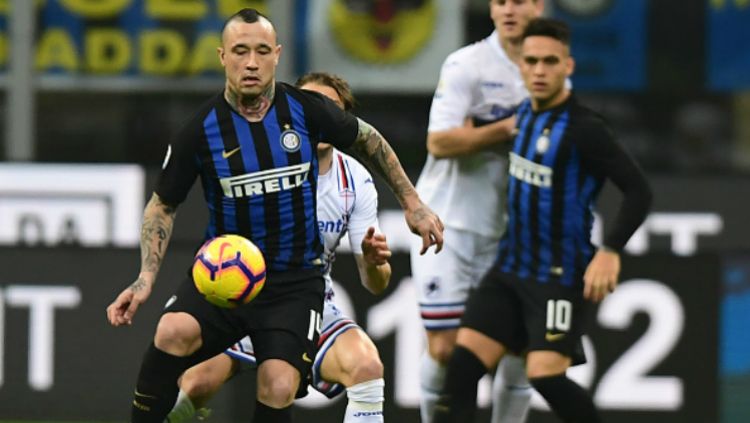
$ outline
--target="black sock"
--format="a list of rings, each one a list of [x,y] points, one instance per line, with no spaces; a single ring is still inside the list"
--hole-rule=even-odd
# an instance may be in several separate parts
[[[546,400],[554,412],[566,423],[597,423],[601,422],[601,418],[596,410],[590,395],[580,386],[570,379],[563,373],[558,375],[529,379],[532,385]]]
[[[444,386],[435,408],[434,423],[472,422],[476,411],[477,387],[478,380],[487,373],[487,369],[475,354],[461,346],[456,346],[449,362]]]
[[[177,357],[159,350],[152,342],[144,356],[136,385],[135,396],[131,410],[131,423],[162,423],[174,405],[179,389],[177,383],[178,377],[188,368],[190,363],[188,357]]]
[[[291,405],[281,409],[277,409],[266,405],[256,400],[254,416],[253,417],[253,423],[292,423],[292,409]]]

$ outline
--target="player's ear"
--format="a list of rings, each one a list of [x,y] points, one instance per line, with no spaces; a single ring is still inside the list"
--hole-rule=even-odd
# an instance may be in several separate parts
[[[223,48],[224,47],[217,47],[217,52],[222,66],[225,66],[224,54],[225,52]]]
[[[275,54],[274,64],[277,66],[279,62],[280,57],[282,50],[282,44],[281,46],[280,44],[275,47],[274,55]]]
[[[536,10],[538,14],[537,16],[542,16],[543,12],[544,12],[545,0],[531,0],[536,3]]]
[[[566,74],[569,78],[574,72],[575,66],[575,62],[573,58],[574,57],[568,56],[566,60]]]

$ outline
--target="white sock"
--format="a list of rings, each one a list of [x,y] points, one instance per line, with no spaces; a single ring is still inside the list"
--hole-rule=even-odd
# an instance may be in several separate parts
[[[384,391],[385,381],[381,378],[360,383],[347,388],[348,404],[345,412],[344,423],[382,423],[384,420],[383,413]]]
[[[434,408],[444,384],[447,368],[436,361],[430,356],[428,352],[424,352],[421,362],[420,377],[421,392],[420,399],[420,411],[422,423],[433,423]]]
[[[526,376],[525,362],[522,358],[508,354],[504,356],[496,372],[492,389],[493,405],[491,423],[525,423],[528,414],[532,393],[532,388]]]
[[[184,391],[180,390],[175,405],[167,417],[164,423],[180,423],[189,421],[195,414],[195,408],[190,398]]]

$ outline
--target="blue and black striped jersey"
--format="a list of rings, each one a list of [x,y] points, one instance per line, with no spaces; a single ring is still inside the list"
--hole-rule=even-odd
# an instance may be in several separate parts
[[[609,128],[600,116],[582,105],[572,95],[565,102],[551,109],[534,112],[528,99],[520,106],[517,115],[517,133],[510,153],[507,204],[508,222],[507,229],[500,242],[498,265],[501,271],[514,274],[523,279],[533,279],[542,283],[553,281],[568,286],[577,286],[582,283],[582,276],[595,251],[591,238],[595,201],[606,179],[611,179],[626,196],[615,223],[605,238],[605,245],[616,250],[622,249],[629,238],[642,222],[649,208],[651,196],[647,181],[637,165],[615,140]]]
[[[316,185],[318,168],[316,146],[323,139],[339,148],[349,147],[354,141],[358,132],[357,118],[342,111],[336,104],[319,94],[301,90],[287,84],[276,83],[274,102],[261,122],[250,122],[233,110],[221,94],[209,100],[187,124],[172,143],[155,191],[166,204],[176,205],[183,201],[198,175],[200,175],[206,204],[209,212],[209,223],[205,233],[206,239],[225,233],[239,234],[253,241],[264,254],[269,270],[276,271],[311,268],[318,266],[323,250],[316,217]]]

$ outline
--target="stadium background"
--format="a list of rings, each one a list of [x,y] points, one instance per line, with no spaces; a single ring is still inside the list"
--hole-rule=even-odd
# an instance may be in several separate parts
[[[279,78],[290,81],[305,70],[332,70],[351,81],[359,102],[357,113],[380,129],[391,142],[415,181],[425,157],[424,141],[430,100],[442,58],[459,46],[486,36],[491,30],[485,0],[3,0],[0,9],[0,245],[0,421],[124,421],[137,367],[161,307],[186,265],[205,221],[196,191],[180,211],[171,248],[157,289],[132,328],[117,331],[106,324],[103,309],[136,272],[139,216],[164,155],[166,142],[191,111],[223,85],[215,50],[222,21],[241,6],[259,7],[274,18],[284,49]],[[750,252],[747,217],[750,123],[750,2],[737,0],[546,0],[548,13],[569,21],[574,31],[573,53],[579,62],[573,83],[582,98],[610,119],[625,147],[640,159],[650,176],[657,194],[654,212],[631,242],[623,286],[599,310],[589,347],[593,363],[576,371],[611,421],[750,422],[750,337]],[[387,189],[380,185],[383,227],[395,249],[393,285],[383,297],[373,298],[353,282],[354,267],[346,253],[338,258],[336,274],[359,322],[375,337],[387,367],[387,414],[389,421],[416,421],[417,358],[422,347],[406,253],[409,237]],[[213,422],[249,420],[252,376],[234,379],[215,401]],[[301,421],[336,421],[345,402],[308,401],[298,412]],[[551,421],[549,413],[535,411],[531,421]],[[601,209],[603,227],[612,210]]]

